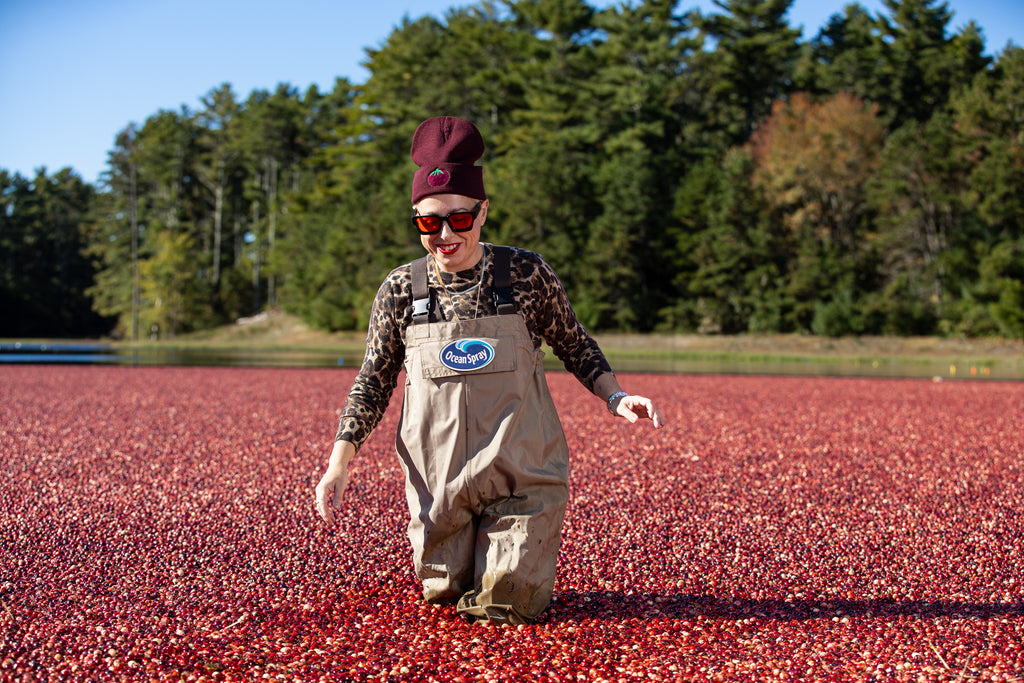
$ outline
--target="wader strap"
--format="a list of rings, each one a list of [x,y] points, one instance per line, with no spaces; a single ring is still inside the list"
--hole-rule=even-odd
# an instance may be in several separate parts
[[[498,315],[508,315],[516,313],[516,307],[514,293],[511,280],[511,249],[504,247],[497,246],[493,248],[494,266],[493,294]]]
[[[413,304],[412,324],[421,324],[429,322],[433,312],[432,300],[427,282],[427,266],[429,256],[414,260],[411,264],[411,280]]]
[[[516,313],[515,298],[511,280],[511,250],[505,247],[496,246],[493,250],[494,262],[494,279],[493,294],[498,315],[508,315]],[[431,322],[433,318],[434,304],[427,282],[427,266],[430,256],[414,260],[411,264],[411,278],[413,305],[412,324],[421,324]]]

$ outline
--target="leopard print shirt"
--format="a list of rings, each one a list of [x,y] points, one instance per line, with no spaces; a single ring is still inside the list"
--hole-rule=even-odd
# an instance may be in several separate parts
[[[398,380],[405,358],[405,332],[412,318],[411,269],[408,263],[392,271],[380,286],[372,306],[364,360],[347,398],[335,440],[348,440],[359,448],[382,418]],[[552,268],[537,253],[513,247],[511,267],[517,310],[523,317],[536,349],[546,342],[568,370],[591,392],[598,377],[612,370],[599,346],[577,319],[562,285]],[[450,274],[428,267],[428,284],[434,295],[437,319],[447,321],[456,318],[471,318],[475,315],[486,316],[497,314],[493,296],[493,245],[482,243],[486,256],[471,269]],[[447,295],[437,278],[439,273],[451,297]],[[481,286],[481,267],[487,268]]]

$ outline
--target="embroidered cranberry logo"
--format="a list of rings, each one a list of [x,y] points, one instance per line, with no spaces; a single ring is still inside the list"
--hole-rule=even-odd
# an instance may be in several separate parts
[[[450,175],[447,171],[440,168],[437,168],[429,174],[427,178],[428,184],[432,187],[441,187],[447,185],[450,179]]]

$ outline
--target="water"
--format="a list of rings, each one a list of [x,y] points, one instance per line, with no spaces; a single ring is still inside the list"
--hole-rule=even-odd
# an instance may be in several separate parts
[[[997,380],[1024,381],[1024,358],[1002,358],[972,361],[931,358],[840,358],[809,356],[745,357],[741,355],[688,353],[648,355],[624,353],[608,350],[609,361],[617,372],[644,372],[685,374],[770,375]],[[104,343],[48,343],[0,342],[0,364],[103,364],[129,366],[203,366],[236,367],[358,368],[362,361],[362,350],[213,349],[198,347],[171,347],[149,346],[132,349]],[[560,361],[549,352],[545,358],[545,368],[550,371],[565,370]]]
[[[125,348],[107,344],[71,343],[33,343],[13,342],[0,344],[0,364],[103,364],[137,366],[215,366],[238,367],[338,367],[346,364],[345,357],[335,352],[300,350],[251,350],[168,347]],[[354,359],[356,368],[361,360],[360,356]]]
[[[939,360],[899,359],[860,360],[794,356],[774,359],[745,359],[741,357],[726,359],[703,359],[621,360],[611,359],[612,366],[618,372],[657,372],[691,374],[757,375],[900,378],[1000,380],[1024,380],[1024,362],[973,363],[969,361],[955,362]]]

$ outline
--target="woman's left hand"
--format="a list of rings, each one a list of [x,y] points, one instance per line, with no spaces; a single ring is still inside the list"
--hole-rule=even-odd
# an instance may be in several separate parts
[[[635,423],[640,419],[651,419],[655,428],[661,428],[666,424],[660,413],[649,398],[637,395],[625,395],[617,400],[612,407],[615,414],[625,418],[631,423]]]

